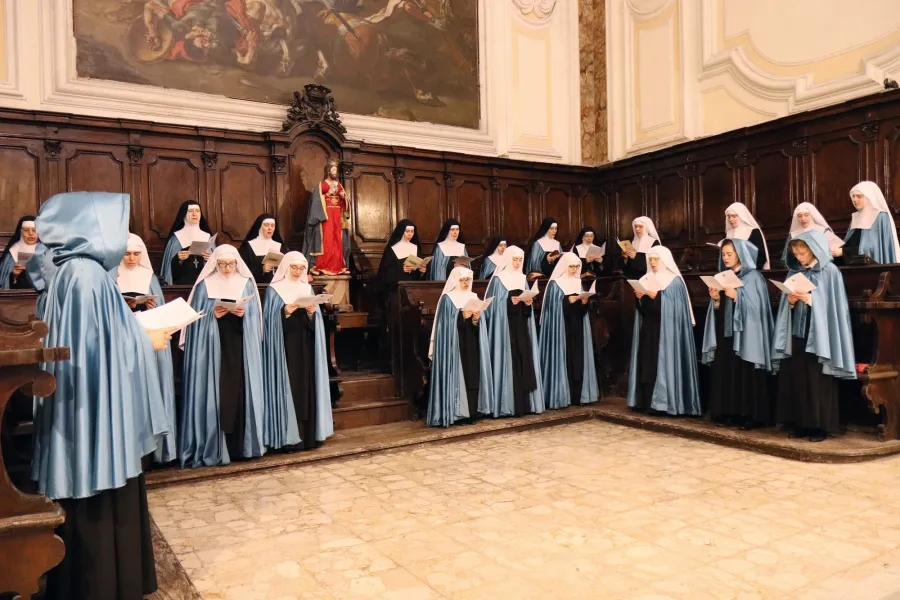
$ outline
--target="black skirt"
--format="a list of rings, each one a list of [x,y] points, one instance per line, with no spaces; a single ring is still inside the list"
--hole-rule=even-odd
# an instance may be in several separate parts
[[[807,340],[805,336],[792,338],[792,356],[782,362],[778,378],[777,408],[776,415],[777,421],[794,426],[800,429],[823,430],[832,434],[840,431],[839,405],[839,388],[837,378],[824,374],[816,354],[805,351]],[[807,336],[808,332],[809,318],[807,322]]]
[[[243,351],[243,319],[233,314],[229,313],[219,318],[217,323],[220,341],[219,408],[219,425],[225,437],[226,445],[229,455],[232,460],[242,457],[246,415],[245,404],[244,366]]]
[[[570,404],[575,405],[580,404],[585,365],[584,348],[584,333],[583,320],[588,306],[579,301],[572,303],[568,296],[563,298],[562,302],[566,339],[566,365],[570,396]]]
[[[300,447],[307,450],[316,448],[316,408],[315,363],[315,324],[303,307],[295,311],[290,317],[286,317],[282,310],[282,322],[285,353],[291,390],[301,441]]]
[[[530,394],[537,389],[537,380],[534,366],[532,342],[529,332],[529,320],[532,314],[532,307],[521,302],[517,305],[512,304],[512,297],[520,295],[523,290],[509,290],[509,296],[507,300],[507,317],[509,330],[512,371],[512,381],[514,405],[514,416],[519,417],[530,413]]]
[[[157,590],[156,572],[144,475],[127,480],[125,487],[106,491],[85,499],[58,501],[66,513],[66,522],[55,532],[64,541],[66,552],[62,563],[48,573],[45,600],[139,600]]]
[[[465,319],[460,309],[457,319],[457,330],[459,341],[459,349],[463,375],[466,391],[468,406],[469,416],[472,420],[478,417],[478,398],[480,386],[480,353],[478,327],[471,318]]]
[[[637,363],[636,376],[637,380],[635,386],[636,404],[635,408],[639,410],[648,410],[652,402],[652,396],[657,377],[657,368],[661,330],[661,306],[662,294],[658,293],[655,299],[645,296],[637,302],[637,310],[641,317],[641,324],[639,334],[639,347],[636,356]]]

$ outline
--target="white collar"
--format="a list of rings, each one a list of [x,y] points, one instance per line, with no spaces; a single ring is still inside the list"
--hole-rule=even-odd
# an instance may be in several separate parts
[[[29,254],[34,254],[38,243],[32,244],[28,244],[20,240],[11,246],[9,250],[11,256],[14,262],[18,262],[18,254],[20,251]]]
[[[299,296],[313,296],[314,294],[312,287],[307,281],[304,281],[302,276],[297,280],[293,280],[288,276],[269,285],[282,299],[285,304],[292,304]]]
[[[117,282],[120,292],[135,292],[144,295],[149,294],[152,278],[154,275],[152,270],[145,267],[140,264],[132,268],[128,268],[123,264],[119,264],[117,272]]]
[[[465,255],[465,245],[460,242],[447,239],[437,244],[440,248],[445,257],[456,257]]]
[[[550,238],[546,235],[538,240],[538,243],[544,251],[549,253],[556,251],[560,251],[560,242],[554,238]]]
[[[182,248],[189,248],[193,241],[198,241],[205,242],[209,240],[210,234],[202,230],[199,224],[188,224],[186,222],[182,228],[175,232],[175,234]]]
[[[281,245],[278,241],[271,238],[265,238],[261,235],[248,242],[253,251],[256,256],[266,256],[268,252],[280,252]]]
[[[204,280],[206,286],[207,296],[212,299],[224,299],[238,300],[243,298],[243,293],[247,282],[250,278],[243,276],[236,272],[230,276],[228,278],[217,271]]]
[[[413,256],[417,256],[417,246],[409,241],[401,240],[392,246],[392,249],[395,255],[398,259],[405,259],[412,255]]]

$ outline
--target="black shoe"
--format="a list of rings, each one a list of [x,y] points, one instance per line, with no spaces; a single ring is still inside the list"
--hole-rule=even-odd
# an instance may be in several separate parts
[[[749,431],[760,427],[760,424],[756,422],[748,420],[740,425],[740,429],[745,431]]]
[[[789,439],[795,439],[804,438],[808,436],[809,434],[807,430],[799,429],[799,428],[792,431],[789,435]]]
[[[813,434],[809,437],[809,441],[816,443],[824,441],[827,439],[827,434],[823,431],[818,431]]]

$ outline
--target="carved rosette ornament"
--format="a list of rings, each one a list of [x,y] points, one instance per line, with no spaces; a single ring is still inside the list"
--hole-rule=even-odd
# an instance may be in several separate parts
[[[655,180],[653,173],[645,173],[640,176],[638,182],[639,186],[645,188],[650,187],[654,184]]]
[[[139,165],[143,159],[144,153],[144,149],[139,146],[127,146],[127,153],[129,160],[132,165]]]
[[[741,167],[745,167],[749,165],[749,158],[747,150],[740,150],[735,153],[734,158],[735,166]]]
[[[588,191],[586,186],[576,184],[572,188],[572,192],[575,198],[581,198],[586,195],[587,191]]]
[[[801,138],[803,139],[794,140],[791,145],[793,153],[799,156],[804,156],[808,154],[808,140],[805,138]]]
[[[201,153],[201,158],[207,171],[211,171],[216,169],[218,161],[218,154],[214,152],[207,152],[205,151]]]
[[[393,176],[396,183],[401,184],[405,183],[405,181],[407,174],[407,169],[402,167],[395,167],[393,170]]]
[[[274,173],[285,173],[286,167],[287,157],[283,156],[276,156],[272,155],[271,160]]]
[[[353,174],[355,166],[353,162],[342,161],[340,164],[340,169],[342,176],[346,179],[351,178]]]
[[[544,182],[540,181],[531,181],[531,189],[532,193],[536,194],[540,194],[544,191],[545,187]]]
[[[346,129],[342,123],[329,88],[316,84],[306,84],[302,94],[298,91],[294,92],[292,101],[288,111],[287,116],[282,125],[282,131],[288,131],[298,125],[306,125],[313,129],[319,129],[325,125],[329,125],[342,133],[346,133]]]
[[[451,188],[455,186],[456,182],[456,176],[451,173],[443,173],[444,180],[444,184],[446,188]]]
[[[500,178],[492,176],[493,177],[489,177],[489,183],[491,190],[499,191],[501,187],[501,183]]]
[[[53,160],[58,160],[61,150],[61,142],[57,140],[44,140],[44,147],[45,153],[48,159]]]
[[[517,8],[522,15],[526,17],[530,17],[542,21],[550,20],[555,10],[558,0],[512,0],[513,5]]]
[[[869,141],[875,140],[878,136],[880,128],[879,123],[873,121],[865,123],[861,127],[861,132],[864,140]]]

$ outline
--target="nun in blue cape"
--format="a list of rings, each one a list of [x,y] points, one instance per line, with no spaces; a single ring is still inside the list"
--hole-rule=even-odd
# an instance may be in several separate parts
[[[845,243],[833,231],[820,211],[812,203],[802,202],[794,209],[789,234],[782,255],[782,264],[786,265],[788,257],[792,255],[790,248],[790,241],[806,231],[819,231],[826,236],[833,256],[837,257],[843,253],[841,248]]]
[[[779,372],[776,417],[778,421],[794,427],[791,437],[809,437],[810,441],[822,441],[831,433],[839,431],[839,379],[856,380],[856,366],[848,300],[842,275],[833,262],[827,239],[821,232],[811,231],[801,234],[791,242],[792,255],[788,259],[788,278],[800,272],[817,288],[808,293],[782,294],[776,319],[773,346],[773,359]]]
[[[211,236],[211,230],[205,218],[201,213],[201,208],[198,202],[192,200],[183,202],[177,213],[162,257],[160,274],[167,285],[189,285],[194,284],[209,258],[208,256],[190,256],[187,252],[194,241],[207,242]]]
[[[661,414],[678,415],[700,415],[702,411],[700,402],[696,351],[693,328],[694,318],[687,288],[670,250],[662,246],[654,246],[647,251],[648,272],[639,280],[649,294],[635,292],[637,303],[633,333],[627,402],[628,406],[641,412],[650,411]]]
[[[460,223],[455,219],[449,219],[443,224],[433,251],[432,259],[427,268],[427,280],[445,281],[450,272],[456,266],[452,259],[460,257],[468,257],[465,245],[462,241]]]
[[[479,275],[479,280],[486,280],[490,279],[503,259],[503,254],[507,247],[507,242],[499,237],[492,237],[486,246],[481,258],[481,263]]]
[[[857,211],[852,215],[850,227],[845,238],[845,245],[832,254],[842,256],[845,262],[857,256],[867,256],[876,263],[881,264],[897,263],[900,258],[900,246],[893,217],[882,192],[876,183],[869,181],[862,181],[850,190],[851,199]]]
[[[553,217],[547,217],[543,221],[533,237],[529,242],[527,247],[525,272],[527,276],[534,278],[534,276],[548,277],[553,273],[554,265],[561,252],[561,244],[556,238],[558,231],[558,222]]]
[[[216,248],[200,275],[189,297],[189,304],[203,317],[182,330],[180,342],[184,351],[183,389],[180,419],[180,459],[182,467],[228,465],[233,457],[261,457],[265,451],[263,439],[265,394],[262,358],[262,311],[256,283],[236,248],[228,244]],[[243,307],[230,310],[226,307],[216,308],[216,300],[236,301],[250,297]]]
[[[140,312],[162,306],[165,302],[158,278],[154,274],[146,247],[142,239],[134,234],[129,234],[125,256],[113,273],[120,291],[126,298],[126,302],[133,312]],[[154,461],[163,464],[177,460],[177,432],[173,361],[170,347],[155,351],[160,380],[160,387],[163,395],[169,427],[168,432],[160,440],[154,455]],[[143,303],[136,303],[134,299],[142,296],[148,299]]]
[[[576,296],[582,292],[581,259],[573,253],[565,252],[558,260],[546,289],[541,314],[540,340],[539,340],[543,390],[546,407],[552,409],[564,408],[572,404],[586,404],[598,401],[600,395],[594,358],[592,334],[587,306],[587,299],[577,300]]]
[[[129,309],[108,272],[119,263],[126,250],[130,202],[127,194],[77,192],[54,195],[43,206],[35,223],[56,267],[46,282],[47,300],[43,315],[50,331],[43,341],[44,347],[69,347],[71,360],[41,364],[41,368],[56,379],[55,393],[37,402],[32,473],[41,494],[59,502],[66,514],[66,521],[56,532],[67,545],[63,562],[49,573],[45,598],[66,599],[137,600],[157,589],[142,459],[156,449],[158,437],[166,433],[167,421],[152,342]]]
[[[20,218],[6,248],[0,257],[0,289],[31,289],[33,285],[25,267],[27,261],[24,257],[35,253],[39,242],[35,224],[35,217],[30,215]]]
[[[719,425],[735,424],[746,430],[774,423],[774,402],[767,393],[768,373],[772,371],[771,348],[773,321],[770,299],[765,279],[757,269],[758,248],[749,241],[738,239],[726,239],[721,243],[719,271],[732,270],[744,285],[723,290],[709,288],[710,300],[705,322],[701,358],[703,363],[710,366],[709,410],[711,419]]]
[[[530,413],[537,414],[545,411],[539,355],[539,344],[532,300],[518,300],[517,296],[528,288],[526,276],[523,272],[525,253],[520,247],[511,246],[506,249],[488,286],[485,297],[494,299],[483,316],[488,335],[493,379],[492,383],[493,415],[497,417],[519,417]]]
[[[426,422],[428,426],[447,427],[458,422],[472,423],[481,415],[491,415],[493,411],[491,392],[492,377],[486,329],[480,321],[480,313],[465,310],[466,304],[479,298],[471,289],[474,274],[469,268],[457,267],[451,271],[439,300],[431,335],[429,354],[432,363]]]
[[[298,299],[316,296],[307,280],[308,262],[302,253],[294,251],[286,254],[275,273],[271,284],[266,291],[263,308],[264,324],[263,348],[265,400],[264,442],[267,448],[300,447],[306,450],[314,449],[333,433],[333,426],[323,318],[319,305],[303,306],[296,303]]]

